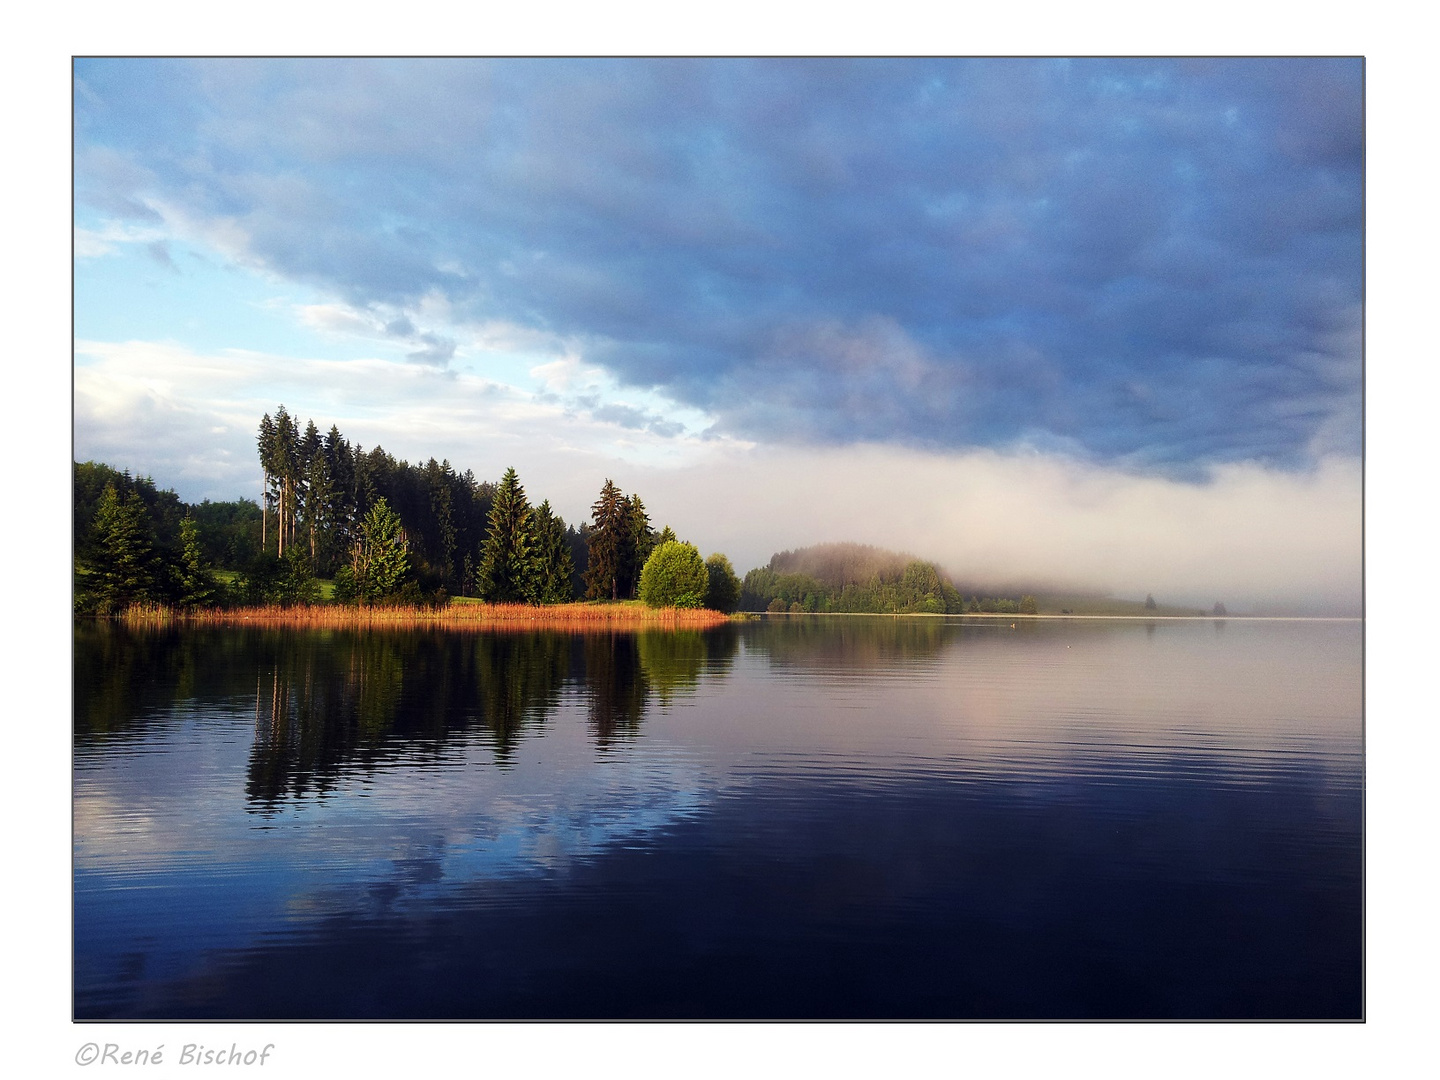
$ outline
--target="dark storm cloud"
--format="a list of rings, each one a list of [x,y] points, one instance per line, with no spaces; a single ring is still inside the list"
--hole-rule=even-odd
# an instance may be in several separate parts
[[[1027,443],[1110,461],[1177,469],[1251,457],[1287,467],[1358,449],[1362,122],[1359,61],[817,61],[122,62],[77,64],[77,192],[103,212],[139,217],[172,206],[193,220],[222,222],[271,270],[332,289],[354,304],[406,307],[439,293],[462,320],[500,320],[573,338],[624,382],[665,391],[718,417],[718,430],[754,437],[823,442],[874,440],[947,448]]]

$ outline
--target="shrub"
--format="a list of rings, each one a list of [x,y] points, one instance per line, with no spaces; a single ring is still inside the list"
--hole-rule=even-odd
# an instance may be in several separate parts
[[[703,606],[709,586],[709,573],[698,551],[692,544],[676,541],[669,541],[656,547],[642,569],[639,588],[639,598],[649,607],[699,608]]]

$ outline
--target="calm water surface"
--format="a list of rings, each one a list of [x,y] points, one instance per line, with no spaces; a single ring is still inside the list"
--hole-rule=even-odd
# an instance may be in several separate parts
[[[87,623],[75,628],[74,873],[75,1016],[83,1018],[1356,1018],[1362,1015],[1361,624],[1354,622],[992,620],[783,617],[701,633],[564,635],[202,628],[141,632]]]

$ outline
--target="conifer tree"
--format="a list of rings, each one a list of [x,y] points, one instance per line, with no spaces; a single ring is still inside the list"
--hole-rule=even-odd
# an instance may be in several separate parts
[[[98,610],[103,614],[117,613],[131,604],[158,599],[155,550],[150,535],[150,525],[144,503],[136,493],[130,491],[122,499],[113,483],[106,486],[97,509],[94,524],[96,561],[92,581]]]
[[[629,497],[626,575],[629,585],[626,595],[637,596],[639,577],[646,562],[656,546],[656,534],[650,526],[648,514],[638,494],[633,494]]]
[[[374,602],[398,591],[409,569],[408,541],[399,517],[381,496],[372,507],[360,526],[360,535],[353,547],[351,565],[336,575],[336,593],[343,599],[357,599],[367,602]]]
[[[553,513],[547,499],[534,512],[534,528],[538,572],[537,603],[564,603],[573,599],[571,580],[573,566],[565,522]]]
[[[532,525],[532,513],[515,470],[512,466],[507,470],[495,492],[489,516],[489,530],[482,548],[479,576],[481,597],[491,602],[530,602],[535,600],[539,578]]]
[[[328,481],[326,474],[326,461],[323,451],[323,441],[313,420],[308,420],[303,436],[298,440],[297,485],[297,515],[303,526],[308,547],[309,569],[312,576],[317,568],[321,537],[325,522]]]
[[[257,434],[257,447],[264,478],[262,485],[262,533],[261,550],[266,552],[268,543],[270,508],[272,501],[271,489],[273,481],[275,426],[270,416],[267,412],[262,417]]]
[[[621,594],[620,589],[630,525],[629,503],[608,477],[597,501],[592,507],[593,524],[587,536],[589,555],[585,578],[587,599],[618,599]]]
[[[193,518],[188,516],[181,521],[181,556],[176,571],[177,599],[182,607],[199,607],[213,605],[219,598],[220,586],[207,567],[201,545],[199,527]]]

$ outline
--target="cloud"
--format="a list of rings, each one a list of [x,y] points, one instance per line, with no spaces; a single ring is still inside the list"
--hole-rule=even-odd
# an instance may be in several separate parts
[[[335,423],[352,442],[384,448],[413,462],[444,458],[496,481],[509,464],[521,465],[571,518],[583,517],[608,468],[644,462],[676,464],[701,457],[728,442],[691,436],[659,414],[634,406],[607,410],[608,387],[596,387],[593,410],[471,373],[387,358],[319,359],[241,350],[198,351],[167,342],[108,342],[77,340],[74,388],[74,441],[77,460],[93,459],[155,476],[163,486],[172,486],[187,500],[236,498],[256,488],[255,432],[261,416],[283,403],[293,415],[314,419],[323,430]],[[310,316],[323,320],[337,313],[319,309]]]
[[[1063,447],[1089,461],[1199,479],[1212,465],[1250,460],[1303,472],[1330,454],[1358,454],[1362,119],[1358,60],[308,61],[86,61],[78,62],[76,190],[84,205],[204,240],[242,263],[324,291],[353,309],[412,319],[420,365],[445,364],[453,328],[506,327],[605,367],[616,380],[709,413],[731,438],[837,445],[873,442],[932,449]],[[426,303],[446,317],[415,318]]]
[[[153,261],[174,273],[180,273],[171,256],[168,243],[163,240],[158,240],[146,245],[146,252]]]
[[[452,340],[430,333],[422,333],[414,336],[425,346],[421,349],[407,354],[407,359],[414,362],[443,367],[448,363],[455,353],[456,343]]]
[[[74,230],[74,258],[79,259],[98,258],[116,253],[122,244],[144,244],[153,252],[157,244],[164,246],[164,234],[155,228],[127,225],[112,221],[99,229],[89,229],[77,226]]]
[[[373,341],[397,341],[419,347],[405,354],[408,361],[440,368],[446,367],[455,355],[457,342],[448,336],[418,329],[410,317],[403,313],[391,315],[333,302],[296,305],[297,314],[305,325],[327,333],[369,339]]]

